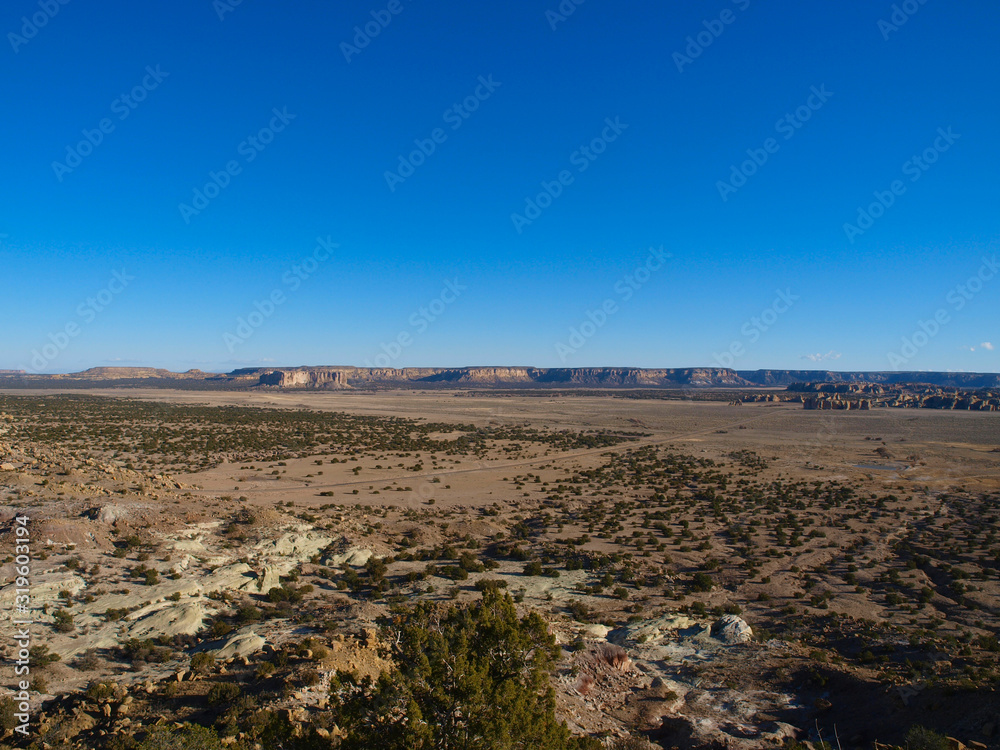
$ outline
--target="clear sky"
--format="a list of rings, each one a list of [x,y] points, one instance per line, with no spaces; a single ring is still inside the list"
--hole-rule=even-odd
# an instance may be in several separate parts
[[[82,0],[8,0],[0,13],[0,90],[5,107],[0,129],[5,174],[1,218],[0,367],[62,373],[92,366],[138,365],[219,371],[269,364],[621,366],[1000,371],[1000,96],[1000,5],[991,1],[838,2],[530,0],[502,3],[415,0],[90,2]]]

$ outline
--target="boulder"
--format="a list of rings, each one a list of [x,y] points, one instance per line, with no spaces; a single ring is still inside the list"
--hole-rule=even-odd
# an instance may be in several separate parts
[[[126,508],[116,505],[108,505],[100,508],[96,516],[96,520],[101,523],[113,524],[122,519],[126,518],[129,512]]]
[[[215,653],[216,660],[221,660],[236,657],[246,657],[260,650],[265,645],[265,639],[251,630],[246,632],[240,633],[231,638],[219,649]]]
[[[711,635],[719,640],[729,645],[749,642],[752,638],[752,630],[748,624],[741,618],[735,615],[725,615],[715,622],[711,629]]]

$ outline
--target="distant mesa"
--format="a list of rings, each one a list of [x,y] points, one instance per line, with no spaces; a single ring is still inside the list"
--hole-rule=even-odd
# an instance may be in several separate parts
[[[140,379],[153,378],[173,379],[192,378],[204,378],[207,374],[199,370],[189,370],[183,373],[175,373],[165,369],[142,367],[96,367],[77,373],[55,377],[106,380]]]
[[[409,386],[432,387],[572,387],[576,386],[605,388],[741,386],[748,384],[731,370],[720,368],[653,369],[630,368],[547,368],[490,366],[454,368],[400,368],[315,367],[248,369],[235,371],[227,377],[249,383],[256,379],[258,385],[288,388],[336,388]]]
[[[37,375],[20,370],[0,370],[0,377],[6,386],[73,385],[77,387],[129,386],[226,389],[256,387],[285,389],[418,388],[575,388],[742,388],[785,387],[799,383],[869,383],[889,386],[908,383],[967,389],[1000,388],[1000,374],[984,373],[867,371],[843,372],[816,370],[738,370],[708,367],[668,368],[595,367],[563,368],[541,368],[526,366],[482,366],[451,368],[364,368],[349,366],[301,366],[289,367],[240,368],[229,373],[208,373],[195,369],[180,373],[149,367],[97,367],[71,374]]]

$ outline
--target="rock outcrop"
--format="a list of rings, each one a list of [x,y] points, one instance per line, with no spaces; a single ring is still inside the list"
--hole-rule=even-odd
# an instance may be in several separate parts
[[[433,368],[328,368],[324,367],[278,368],[257,371],[241,370],[230,375],[245,381],[251,381],[255,371],[260,385],[284,387],[376,387],[384,386],[409,387],[471,386],[476,387],[576,387],[609,388],[747,386],[747,382],[727,368],[548,368],[495,366],[491,367]]]
[[[269,385],[284,388],[348,388],[346,374],[343,370],[331,368],[318,367],[313,368],[279,369],[267,371],[261,374],[258,381],[260,385]]]
[[[752,630],[748,624],[741,618],[735,615],[724,615],[712,625],[711,631],[711,635],[722,642],[730,645],[749,642],[752,638]]]
[[[764,386],[787,386],[797,383],[809,382],[818,383],[876,383],[887,384],[920,383],[932,385],[968,388],[1000,388],[1000,374],[990,373],[899,371],[867,371],[847,372],[804,370],[740,370],[735,373],[749,384]]]

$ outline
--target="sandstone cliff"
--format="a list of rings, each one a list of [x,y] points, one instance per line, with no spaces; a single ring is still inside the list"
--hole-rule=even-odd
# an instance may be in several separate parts
[[[803,382],[844,384],[857,383],[892,385],[913,383],[962,388],[1000,388],[1000,374],[986,373],[912,372],[875,371],[871,372],[845,372],[806,370],[771,370],[737,371],[726,368],[642,368],[616,367],[540,368],[525,366],[488,366],[445,368],[364,368],[349,366],[240,368],[227,374],[206,373],[196,369],[177,374],[163,369],[140,367],[97,367],[78,373],[54,375],[34,375],[12,371],[0,371],[6,387],[42,387],[59,384],[75,387],[99,387],[103,383],[126,386],[226,389],[260,386],[282,388],[406,388],[487,387],[676,388],[720,387],[724,388],[781,387]]]
[[[267,371],[261,374],[258,381],[260,385],[272,385],[285,388],[303,387],[308,388],[344,388],[348,387],[346,374],[342,370],[322,367],[312,368],[280,369]]]
[[[632,387],[681,387],[748,386],[747,382],[730,369],[718,368],[571,368],[494,367],[433,368],[360,368],[354,367],[332,368],[278,368],[236,371],[230,375],[244,381],[258,380],[260,385],[287,387],[442,386],[516,387],[545,386],[609,388]]]

